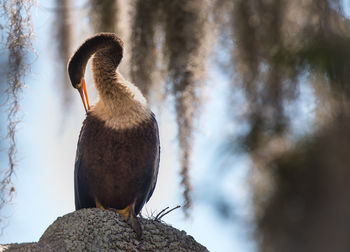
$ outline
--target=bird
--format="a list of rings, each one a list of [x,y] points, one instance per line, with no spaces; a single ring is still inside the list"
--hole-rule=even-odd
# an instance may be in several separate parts
[[[76,210],[87,208],[98,208],[118,212],[136,233],[137,238],[142,239],[142,229],[137,217],[145,203],[148,202],[154,191],[158,176],[160,149],[158,125],[154,114],[150,109],[143,95],[135,85],[125,79],[117,70],[123,56],[123,42],[115,33],[99,33],[84,41],[68,62],[68,73],[72,86],[79,91],[86,113],[86,117],[80,132],[76,154],[74,173],[74,183],[75,205]],[[92,70],[95,88],[98,92],[99,99],[94,106],[90,106],[84,77],[87,63],[92,56]]]

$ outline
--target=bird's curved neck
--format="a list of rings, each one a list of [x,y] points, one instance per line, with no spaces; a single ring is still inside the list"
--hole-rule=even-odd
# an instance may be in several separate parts
[[[114,73],[119,64],[123,56],[123,43],[115,34],[111,33],[100,33],[85,41],[78,49],[71,59],[69,65],[68,69],[70,73],[75,73],[80,76],[84,76],[87,63],[91,56],[96,53],[102,53],[106,56],[106,60],[109,64],[105,66]]]
[[[114,48],[110,48],[101,50],[95,53],[92,62],[92,66],[94,82],[96,89],[97,89],[101,99],[106,99],[110,100],[110,99],[114,100],[119,98],[116,96],[122,95],[125,91],[123,85],[124,80],[120,74],[116,72],[116,66],[111,56],[114,52],[113,53]]]
[[[123,43],[115,34],[109,33],[101,33],[85,41],[73,56],[69,63],[68,70],[71,76],[79,83],[80,79],[84,76],[86,65],[91,56],[94,55],[92,63],[94,81],[100,97],[99,102],[91,109],[90,113],[105,122],[105,125],[118,130],[135,127],[152,116],[146,105],[146,101],[137,87],[123,79],[121,75],[115,72],[122,58],[123,52]]]

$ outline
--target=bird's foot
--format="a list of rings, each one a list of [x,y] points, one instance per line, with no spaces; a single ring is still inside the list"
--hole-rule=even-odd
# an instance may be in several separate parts
[[[105,209],[101,203],[97,200],[95,202],[97,208],[102,209],[100,210],[105,210]]]
[[[127,206],[127,207],[123,209],[117,210],[115,211],[118,213],[123,217],[126,222],[127,222],[130,217],[130,206]]]

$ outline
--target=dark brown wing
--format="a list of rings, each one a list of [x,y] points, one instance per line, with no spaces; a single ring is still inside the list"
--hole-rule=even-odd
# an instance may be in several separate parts
[[[82,208],[90,208],[95,207],[95,203],[93,199],[91,198],[86,189],[80,178],[81,178],[81,171],[84,171],[83,162],[82,163],[81,139],[85,129],[86,121],[84,121],[83,124],[82,129],[81,129],[78,142],[77,147],[75,163],[74,176],[74,180],[75,202],[75,206],[76,210],[78,210]]]
[[[157,151],[158,153],[156,158],[154,171],[152,180],[151,185],[151,189],[147,197],[146,203],[147,202],[148,202],[152,195],[156,185],[158,175],[160,158],[160,146],[159,135],[159,131],[157,122],[153,113],[152,114],[152,119],[154,123],[155,135],[156,140],[157,138],[157,147],[156,147],[158,151]]]
[[[160,153],[159,131],[157,122],[153,113],[152,114],[151,120],[150,124],[152,129],[152,134],[154,145],[153,149],[154,148],[156,152],[155,154],[154,161],[152,164],[152,175],[150,183],[149,190],[145,191],[145,195],[141,199],[136,202],[135,211],[136,215],[140,212],[145,203],[148,202],[152,195],[154,191],[156,185],[158,174],[159,169]]]

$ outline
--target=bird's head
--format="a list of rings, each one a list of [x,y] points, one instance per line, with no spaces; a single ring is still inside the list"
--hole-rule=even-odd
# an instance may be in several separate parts
[[[73,56],[69,62],[68,67],[68,71],[70,80],[73,87],[79,91],[84,106],[86,113],[90,108],[89,101],[86,87],[86,83],[84,78],[85,72],[85,66],[84,66],[76,59],[78,58]]]

